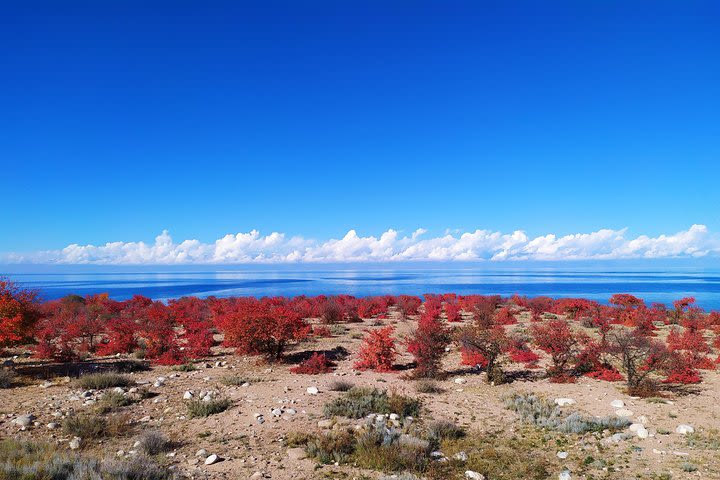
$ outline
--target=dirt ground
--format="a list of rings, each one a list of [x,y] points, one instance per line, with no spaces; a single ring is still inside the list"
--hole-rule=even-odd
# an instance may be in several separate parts
[[[329,389],[332,382],[341,379],[359,386],[375,387],[422,399],[421,421],[444,419],[465,427],[468,431],[507,437],[527,429],[514,413],[504,407],[503,398],[512,392],[534,392],[553,399],[566,396],[577,402],[570,408],[596,417],[615,414],[611,401],[621,399],[632,413],[631,421],[643,420],[651,436],[643,440],[635,436],[615,442],[592,435],[566,435],[566,440],[555,448],[517,454],[546,456],[556,470],[549,478],[556,478],[566,467],[574,478],[720,479],[720,451],[717,444],[707,445],[689,442],[688,437],[675,432],[679,424],[691,424],[700,435],[720,428],[720,375],[716,372],[705,372],[703,384],[665,393],[664,403],[626,396],[622,384],[583,378],[572,384],[554,384],[542,378],[543,369],[526,371],[509,384],[494,387],[485,383],[484,375],[461,367],[459,355],[454,346],[444,361],[448,377],[438,381],[444,393],[418,394],[405,366],[412,360],[405,352],[399,359],[400,370],[392,373],[356,372],[353,367],[363,331],[374,326],[369,322],[343,325],[345,332],[296,346],[287,356],[296,360],[314,351],[333,352],[338,346],[346,349],[350,355],[337,361],[335,372],[321,375],[291,374],[292,362],[268,365],[253,357],[240,357],[218,346],[215,356],[197,364],[198,369],[186,372],[163,366],[128,375],[155,395],[122,409],[135,426],[132,435],[83,443],[82,453],[115,457],[130,457],[139,431],[158,428],[177,443],[170,455],[162,454],[161,463],[192,479],[270,478],[274,479],[353,478],[381,478],[383,473],[341,465],[318,466],[313,459],[291,459],[284,439],[292,432],[320,432],[324,404],[340,394]],[[92,412],[97,407],[86,402],[99,396],[98,391],[83,399],[69,376],[49,376],[47,368],[31,368],[32,359],[17,359],[18,372],[34,374],[20,376],[20,385],[0,391],[0,435],[4,438],[45,440],[67,447],[70,439],[60,429],[48,430],[47,425],[72,412]],[[183,394],[187,391],[212,391],[233,401],[229,410],[204,418],[188,418]],[[23,430],[11,421],[19,415],[30,413],[36,417],[35,425]],[[396,336],[403,337],[415,323],[407,320],[388,320],[397,326]],[[226,385],[221,379],[232,375],[248,379],[248,385]],[[84,363],[86,369],[106,366],[113,358]],[[221,461],[205,466],[206,455],[217,454]],[[588,465],[588,458],[602,461],[597,468]],[[566,459],[557,458],[559,450],[569,453]],[[307,387],[317,387],[319,394],[310,394]],[[273,416],[272,409],[284,409],[280,416]],[[166,377],[160,386],[154,386],[159,377]],[[350,426],[363,420],[346,420]],[[196,456],[199,449],[207,450],[205,455]],[[263,415],[264,423],[257,421],[257,414]]]

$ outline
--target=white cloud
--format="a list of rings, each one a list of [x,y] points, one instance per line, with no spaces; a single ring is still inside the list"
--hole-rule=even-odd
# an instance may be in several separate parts
[[[711,233],[705,225],[693,225],[687,230],[668,235],[628,237],[626,229],[619,230],[602,229],[595,232],[558,236],[551,234],[531,238],[523,231],[508,233],[479,230],[473,232],[455,233],[448,231],[443,236],[425,237],[427,230],[419,228],[409,236],[403,236],[396,230],[390,229],[378,236],[361,236],[352,229],[341,238],[318,241],[276,232],[265,235],[256,230],[245,233],[229,234],[211,243],[203,243],[192,238],[176,244],[167,231],[163,231],[151,245],[141,242],[112,242],[97,246],[72,244],[60,250],[43,251],[24,255],[10,254],[0,259],[4,263],[117,264],[218,264],[251,263],[414,261],[485,261],[611,259],[697,257],[720,254],[720,236]]]

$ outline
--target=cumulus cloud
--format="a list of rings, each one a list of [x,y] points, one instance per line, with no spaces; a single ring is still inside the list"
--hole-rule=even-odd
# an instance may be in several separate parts
[[[456,232],[446,231],[444,235],[428,237],[425,229],[419,228],[408,236],[390,228],[379,236],[362,236],[350,229],[342,238],[321,241],[275,232],[265,235],[256,230],[245,233],[229,234],[209,244],[192,239],[176,243],[167,231],[163,231],[150,245],[144,242],[112,242],[101,245],[69,245],[63,249],[25,254],[11,254],[2,259],[6,263],[115,264],[215,264],[357,262],[456,261],[564,260],[697,257],[720,254],[720,236],[710,232],[705,225],[692,225],[689,229],[669,235],[628,237],[627,229],[618,230],[604,229],[593,232],[559,236],[548,234],[532,238],[520,230],[509,233],[480,230],[472,232]]]

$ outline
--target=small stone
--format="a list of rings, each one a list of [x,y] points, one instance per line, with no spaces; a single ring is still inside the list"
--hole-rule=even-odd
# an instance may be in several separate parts
[[[623,409],[625,408],[617,410],[616,410],[615,414],[620,417],[631,417],[633,416],[633,412],[627,409]]]
[[[475,471],[470,470],[466,470],[468,471],[465,471],[465,478],[473,480],[485,480],[485,476]]]
[[[79,437],[74,437],[69,443],[69,445],[70,449],[75,450],[79,449],[81,444],[81,438]]]
[[[124,389],[121,387],[115,387],[113,390],[114,393],[121,393],[119,394],[125,393]]]
[[[399,419],[399,415],[394,413],[392,413],[389,415],[389,419],[392,420],[397,420]]]
[[[637,432],[640,428],[644,428],[644,426],[640,423],[634,423],[629,426],[628,430],[634,433],[638,433]]]
[[[214,454],[212,454],[208,456],[205,461],[205,465],[211,465],[218,462],[220,460],[219,459],[218,455]]]
[[[264,474],[262,472],[258,471],[255,471],[250,477],[251,480],[255,480],[257,479],[264,478]]]
[[[468,381],[464,378],[459,377],[459,378],[454,379],[454,383],[459,384],[464,384]]]
[[[301,460],[307,458],[307,455],[304,448],[300,447],[296,447],[298,448],[290,448],[287,452],[290,459],[295,460]]]
[[[143,423],[146,423],[151,421],[153,419],[149,416],[144,416],[146,417],[142,417],[139,421]]]
[[[695,431],[694,427],[688,424],[681,424],[675,429],[676,433],[683,435],[691,434],[695,432]]]
[[[571,475],[569,471],[565,470],[566,471],[561,472],[558,477],[558,480],[569,480],[571,479]]]
[[[306,388],[307,393],[311,395],[316,395],[319,393],[319,389],[317,387],[313,386]]]
[[[327,429],[331,428],[333,423],[332,420],[325,419],[324,420],[320,420],[317,424],[318,428],[322,428]]]
[[[571,398],[556,398],[554,401],[555,404],[562,407],[576,404],[575,400]]]
[[[298,412],[294,409],[290,408],[290,409],[285,410],[285,413],[292,415],[294,415]]]
[[[569,455],[568,452],[562,451],[558,452],[557,453],[557,457],[560,459],[564,459],[568,458]]]
[[[619,408],[623,408],[625,405],[623,401],[618,399],[614,400],[613,400],[610,405],[614,408],[619,409]]]
[[[639,428],[636,433],[638,437],[638,438],[645,439],[649,437],[649,431],[644,427]]]
[[[31,414],[26,414],[28,415],[23,415],[19,416],[13,420],[12,419],[12,423],[17,425],[21,427],[22,428],[26,428],[32,425],[34,420],[35,420],[35,416]]]
[[[271,411],[271,412],[273,416],[277,417],[281,416],[283,412],[282,409],[278,408],[276,408]]]
[[[201,449],[197,451],[195,455],[197,457],[205,457],[207,456],[207,452],[205,449]]]
[[[58,428],[58,424],[54,422],[51,422],[47,424],[47,428],[53,430]]]
[[[192,391],[186,391],[183,396],[183,399],[187,400],[192,399],[194,395]]]
[[[460,461],[465,462],[468,460],[468,456],[467,455],[464,451],[460,451],[453,456],[454,459]]]

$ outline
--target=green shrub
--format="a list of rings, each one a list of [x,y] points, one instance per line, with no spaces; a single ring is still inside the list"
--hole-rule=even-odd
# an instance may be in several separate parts
[[[306,451],[308,455],[316,459],[318,462],[326,464],[331,463],[345,463],[354,452],[355,444],[355,438],[352,432],[348,430],[338,430],[310,438],[306,444]]]
[[[190,418],[207,417],[214,414],[220,413],[228,409],[232,404],[231,400],[222,398],[223,399],[214,399],[207,401],[200,399],[187,401],[186,404]]]
[[[97,408],[100,413],[106,413],[118,410],[123,407],[131,405],[133,402],[132,398],[122,393],[116,392],[108,392],[103,394],[98,403]]]
[[[351,418],[361,418],[371,413],[379,413],[383,414],[396,413],[402,417],[409,416],[415,416],[419,415],[420,404],[419,400],[395,394],[388,396],[387,392],[376,389],[353,387],[341,396],[326,404],[324,410],[325,416],[343,416]]]
[[[519,414],[522,421],[538,427],[563,433],[573,433],[578,434],[595,431],[609,430],[616,431],[626,428],[630,423],[627,419],[613,416],[603,417],[586,417],[577,412],[565,415],[559,406],[541,397],[531,394],[513,394],[507,398],[505,403],[507,408]]]
[[[128,462],[114,460],[104,461],[98,459],[73,455],[58,451],[54,446],[48,444],[13,440],[2,440],[0,444],[0,480],[89,480],[93,479],[114,480],[169,480],[173,478],[172,473],[145,458],[138,458]]]
[[[113,416],[106,418],[97,415],[83,414],[79,414],[66,417],[62,424],[62,428],[67,435],[79,437],[83,439],[92,439],[106,437],[113,437],[125,435],[132,429],[126,416]]]
[[[116,387],[127,387],[132,383],[131,379],[127,376],[112,372],[108,372],[106,373],[97,373],[82,375],[76,381],[76,385],[81,388],[89,390],[90,389],[99,390]]]

